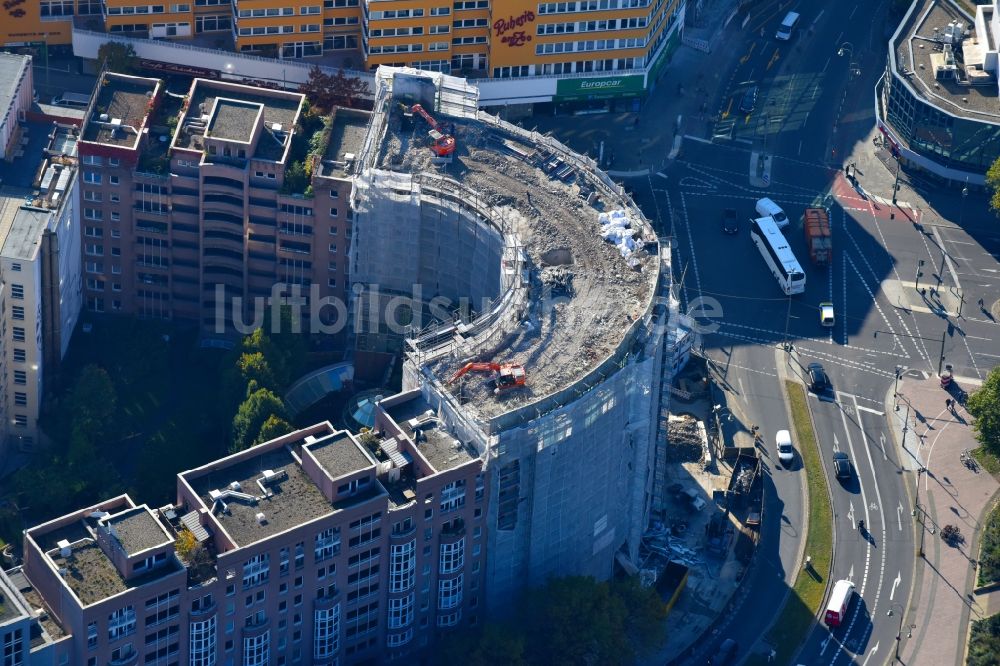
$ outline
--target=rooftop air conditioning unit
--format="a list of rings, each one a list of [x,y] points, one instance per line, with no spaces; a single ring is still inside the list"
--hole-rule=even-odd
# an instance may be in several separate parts
[[[234,491],[240,491],[241,489],[241,484],[237,481],[233,481],[233,482],[229,484],[229,488]]]
[[[283,130],[283,125],[280,123],[273,123],[271,126],[271,130],[276,133],[284,131]]]
[[[265,514],[262,512],[258,512],[255,517],[258,523],[258,524],[263,525],[267,522]]]
[[[99,119],[102,122],[109,122],[110,118],[108,114],[107,113],[104,113],[100,114]]]
[[[122,123],[122,119],[120,118],[113,118],[109,121],[113,128],[116,128],[121,127]]]
[[[60,550],[60,556],[63,558],[67,558],[71,556],[72,552],[71,546],[69,540],[64,539],[57,542],[57,545]]]
[[[274,471],[275,470],[265,469],[267,470],[263,470],[263,478],[266,480],[270,480],[277,475]]]

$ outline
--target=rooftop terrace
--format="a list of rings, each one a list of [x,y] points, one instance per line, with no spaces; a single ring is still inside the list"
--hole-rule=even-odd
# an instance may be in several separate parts
[[[367,126],[371,118],[371,113],[355,110],[337,108],[331,130],[331,136],[321,162],[320,176],[342,178],[349,175],[345,155],[350,154],[357,155],[361,150],[363,144]]]
[[[371,467],[375,464],[361,449],[346,432],[341,432],[314,444],[309,445],[308,447],[322,467],[335,479],[359,470]]]
[[[938,78],[932,60],[944,59],[944,29],[953,21],[961,21],[966,29],[972,29],[969,19],[944,0],[921,0],[911,11],[907,23],[901,27],[895,45],[895,63],[897,70],[920,96],[930,103],[955,116],[1000,122],[1000,97],[995,76],[983,78],[983,85],[969,85],[969,72],[959,53],[958,66],[955,78]],[[986,35],[974,35],[963,42],[966,61],[974,61],[978,51],[992,48],[988,29]],[[948,138],[936,137],[929,139],[937,142],[948,142]]]
[[[484,113],[474,118],[436,115],[440,123],[453,126],[458,146],[450,164],[437,166],[428,144],[426,123],[407,121],[401,104],[392,99],[387,105],[386,129],[373,162],[381,170],[411,173],[436,172],[457,181],[475,195],[479,203],[499,212],[521,245],[519,253],[526,258],[531,282],[524,321],[520,317],[500,336],[490,324],[489,343],[468,344],[469,337],[457,331],[448,332],[451,322],[421,335],[421,340],[442,340],[436,351],[421,350],[423,360],[442,384],[469,358],[525,365],[527,385],[495,395],[485,376],[467,375],[467,381],[447,387],[453,392],[462,391],[463,408],[476,417],[488,419],[513,411],[569,387],[616,353],[635,322],[649,311],[659,275],[656,237],[635,206],[597,173],[592,161],[574,154],[550,138],[518,129]],[[626,260],[617,246],[602,240],[599,213],[626,208],[638,250]]]
[[[196,476],[197,471],[183,474],[206,507],[212,510],[217,520],[239,547],[243,547],[273,535],[331,513],[333,509],[320,490],[302,470],[289,449],[283,447],[263,452],[246,460]],[[233,482],[238,482],[241,493],[252,496],[253,500],[226,497],[221,500],[227,508],[224,512],[220,506],[213,508],[216,503],[209,493],[215,490],[226,491]],[[265,469],[276,473],[266,485],[272,494],[265,498],[257,482],[263,478]],[[256,517],[259,512],[265,514],[265,521],[261,524]]]
[[[129,589],[124,579],[96,542],[88,538],[72,544],[70,556],[64,558],[58,548],[48,551],[47,554],[57,568],[67,570],[63,579],[80,600],[84,606],[92,604]]]
[[[436,418],[433,411],[421,395],[412,399],[386,408],[387,413],[416,445],[419,450],[436,471],[444,471],[478,458],[477,454],[463,445],[448,432]]]
[[[111,73],[105,73],[104,77],[98,85],[95,102],[93,103],[91,115],[87,120],[82,139],[86,141],[135,149],[138,144],[143,125],[150,110],[149,106],[159,84],[159,80]],[[101,119],[106,113],[107,119]]]
[[[304,98],[301,94],[281,91],[263,91],[258,88],[231,83],[195,78],[190,95],[190,101],[182,123],[178,124],[173,146],[180,148],[199,149],[207,126],[209,135],[224,139],[247,141],[257,117],[262,120],[265,128],[260,137],[253,157],[257,159],[277,161],[283,157],[291,131],[294,127]],[[225,99],[221,107],[216,107],[216,99]],[[251,119],[250,109],[258,109],[253,114]]]
[[[174,541],[145,505],[123,512],[105,519],[103,523],[110,527],[114,535],[129,556],[137,554],[141,552]]]

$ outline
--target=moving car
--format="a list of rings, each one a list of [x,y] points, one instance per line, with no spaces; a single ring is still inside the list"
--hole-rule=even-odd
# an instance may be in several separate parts
[[[832,386],[830,381],[823,367],[820,363],[813,362],[808,365],[808,371],[810,383],[809,388],[816,393],[820,393],[828,391]]]
[[[788,226],[789,220],[782,208],[771,199],[765,197],[756,202],[755,210],[760,217],[771,217],[780,230]]]
[[[819,304],[820,312],[820,322],[823,327],[833,327],[835,324],[835,317],[833,304],[829,302],[823,302]]]
[[[824,618],[826,623],[830,627],[835,627],[840,625],[846,617],[847,611],[853,598],[855,589],[854,583],[848,580],[840,580],[835,583],[829,599]]]
[[[794,452],[789,430],[779,430],[776,434],[775,438],[779,461],[787,467],[791,465],[794,459]]]
[[[833,461],[836,479],[850,479],[853,474],[853,467],[848,455],[844,452],[838,451],[833,454]]]
[[[728,638],[720,645],[719,649],[709,662],[710,666],[724,666],[733,663],[738,646],[738,644],[734,639]]]
[[[801,16],[795,12],[788,12],[788,13],[783,20],[776,33],[776,39],[786,41],[790,39],[794,30],[798,24]]]
[[[739,110],[744,113],[749,113],[754,110],[758,93],[758,89],[757,86],[752,86],[746,90],[739,106]]]
[[[725,208],[724,213],[722,227],[723,232],[730,235],[737,234],[739,229],[738,220],[738,214],[735,208]]]

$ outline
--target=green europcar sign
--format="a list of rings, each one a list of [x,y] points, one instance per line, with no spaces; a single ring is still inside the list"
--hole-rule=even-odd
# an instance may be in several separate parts
[[[561,101],[576,99],[595,99],[617,97],[628,97],[640,94],[644,91],[644,76],[640,74],[613,77],[576,79],[561,79],[557,81],[556,100]]]

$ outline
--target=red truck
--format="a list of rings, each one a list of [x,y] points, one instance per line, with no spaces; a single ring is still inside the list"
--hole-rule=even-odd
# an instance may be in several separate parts
[[[819,266],[827,266],[832,259],[832,240],[828,212],[825,208],[806,208],[803,215],[803,224],[806,241],[813,263]]]

